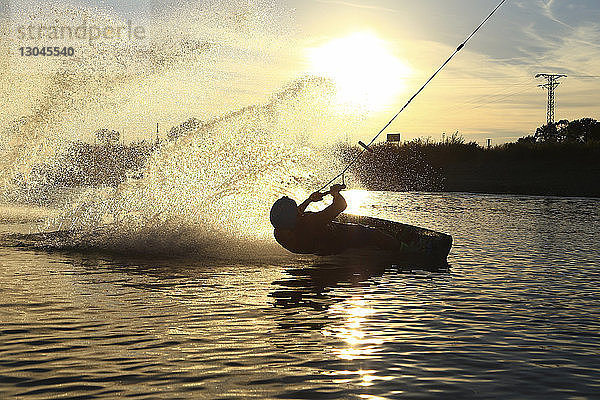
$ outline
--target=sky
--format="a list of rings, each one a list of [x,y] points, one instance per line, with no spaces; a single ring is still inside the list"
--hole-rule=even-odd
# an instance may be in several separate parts
[[[393,115],[497,4],[498,0],[392,0],[368,1],[364,0],[204,1],[191,2],[166,0],[111,1],[73,0],[63,6],[92,9],[146,27],[148,37],[176,35],[198,39],[209,37],[215,48],[205,66],[191,68],[181,65],[150,76],[113,96],[116,103],[128,96],[128,104],[117,113],[94,113],[72,123],[87,127],[112,125],[125,127],[130,132],[156,118],[154,111],[159,110],[166,127],[194,116],[203,119],[247,105],[264,103],[278,90],[304,75],[326,76],[336,83],[340,107],[360,115],[350,139],[368,141]],[[559,73],[567,75],[556,90],[556,119],[600,118],[600,3],[596,0],[509,0],[487,24],[394,122],[386,132],[399,132],[407,140],[417,137],[439,138],[457,131],[467,139],[483,143],[489,138],[496,144],[512,141],[529,134],[546,121],[546,91],[536,85],[545,83],[533,77],[538,73]],[[31,0],[14,0],[9,3],[14,24],[20,11],[45,3]],[[13,108],[25,107],[19,101],[14,102]],[[31,97],[21,94],[24,105]],[[30,76],[29,81],[39,83]]]
[[[441,132],[458,132],[481,143],[491,137],[495,143],[509,141],[531,133],[546,120],[546,93],[533,76],[540,72],[568,74],[556,91],[556,118],[570,120],[588,116],[600,118],[600,76],[600,1],[523,0],[509,0],[467,46],[398,119],[391,128],[408,136],[424,134],[437,138]],[[394,1],[318,0],[305,7],[297,2],[298,20],[315,38],[330,37],[360,29],[371,29],[388,42],[399,56],[416,70],[408,81],[409,90],[390,106],[390,112],[398,107],[450,53],[498,2],[494,0]],[[327,15],[330,23],[325,23],[318,15]]]

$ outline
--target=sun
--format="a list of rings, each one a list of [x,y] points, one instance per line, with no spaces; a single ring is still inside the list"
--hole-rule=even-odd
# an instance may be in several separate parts
[[[389,103],[405,89],[405,80],[411,72],[409,65],[393,55],[388,43],[371,32],[357,32],[344,37],[334,39],[318,47],[307,49],[307,55],[310,66],[309,73],[330,78],[335,82],[338,100],[343,103],[360,106],[366,106],[373,109],[380,109]]]

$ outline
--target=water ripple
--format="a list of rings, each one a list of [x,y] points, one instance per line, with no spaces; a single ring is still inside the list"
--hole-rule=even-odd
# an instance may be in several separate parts
[[[382,399],[423,397],[464,398],[594,398],[600,391],[600,301],[596,283],[599,277],[598,231],[600,216],[598,200],[471,195],[374,193],[366,209],[381,209],[390,218],[430,226],[455,235],[449,272],[403,272],[382,268],[347,269],[342,266],[307,265],[303,259],[288,258],[283,263],[231,265],[203,260],[130,261],[85,254],[43,253],[5,248],[0,263],[4,277],[0,282],[0,396],[28,399],[57,398],[283,398]]]

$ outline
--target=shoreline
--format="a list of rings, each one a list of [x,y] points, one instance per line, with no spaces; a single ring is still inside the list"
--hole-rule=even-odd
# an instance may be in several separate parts
[[[419,191],[415,190],[384,190],[362,189],[371,192],[385,192],[404,193],[441,194],[472,195],[506,196],[521,196],[545,198],[570,199],[568,198],[577,199],[585,199],[600,200],[600,196],[576,195],[543,194],[523,193],[495,192],[481,192],[462,190]]]

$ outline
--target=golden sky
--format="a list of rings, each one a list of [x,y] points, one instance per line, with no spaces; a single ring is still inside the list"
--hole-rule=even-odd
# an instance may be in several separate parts
[[[80,107],[61,121],[64,130],[83,137],[98,126],[124,130],[131,140],[141,138],[159,122],[164,130],[191,117],[205,119],[252,104],[265,104],[275,92],[306,75],[328,77],[337,89],[328,101],[313,106],[324,114],[355,115],[345,139],[368,141],[393,115],[498,2],[493,0],[362,1],[358,0],[216,1],[183,2],[150,0],[137,2],[85,0],[57,3],[15,0],[3,12],[8,18],[10,50],[9,72],[3,76],[0,98],[5,110],[0,123],[6,124],[33,108],[49,92],[47,75],[54,67],[42,60],[24,59],[15,54],[19,45],[48,45],[48,39],[30,40],[17,37],[17,26],[31,20],[49,23],[57,12],[64,23],[86,19],[99,25],[129,21],[145,29],[145,40],[72,42],[80,56],[68,67],[87,77],[99,75],[97,82],[56,88],[70,95],[55,94],[51,106],[63,110],[67,101]],[[509,0],[448,66],[386,131],[402,133],[405,140],[425,135],[435,138],[458,131],[468,139],[483,143],[488,138],[499,144],[531,133],[546,120],[546,93],[533,76],[540,72],[568,74],[557,89],[556,118],[570,120],[585,117],[600,119],[598,91],[600,87],[600,5],[597,1]],[[201,53],[186,53],[186,49],[200,44],[208,44]]]

